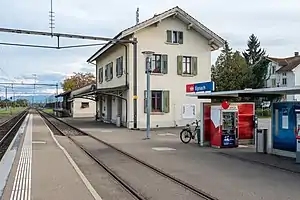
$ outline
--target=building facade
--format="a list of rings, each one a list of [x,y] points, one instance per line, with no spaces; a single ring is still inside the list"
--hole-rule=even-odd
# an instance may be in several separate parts
[[[182,108],[184,104],[196,104],[196,116],[200,116],[199,105],[199,100],[187,97],[185,96],[185,85],[192,83],[211,81],[211,52],[223,46],[224,40],[179,8],[175,7],[152,18],[138,24],[123,31],[115,37],[119,39],[137,39],[137,69],[136,73],[137,83],[137,95],[135,96],[133,90],[133,83],[135,76],[133,65],[134,64],[133,45],[129,44],[115,44],[111,43],[105,46],[93,55],[87,62],[96,62],[97,86],[98,93],[97,100],[97,109],[98,117],[104,121],[110,123],[118,123],[119,121],[125,126],[129,128],[138,128],[142,129],[146,127],[146,76],[145,72],[146,68],[146,59],[142,52],[146,51],[150,51],[154,52],[151,62],[152,71],[151,76],[151,127],[171,127],[182,126],[192,121],[189,119],[183,119],[182,114]],[[137,127],[134,127],[134,110],[133,101],[135,98],[137,102]]]
[[[65,92],[58,95],[55,97],[62,97],[63,101],[62,102],[62,107],[58,109],[57,113],[58,112],[60,112],[62,116],[66,116],[75,118],[88,117],[95,117],[96,113],[96,104],[95,99],[91,98],[80,98],[76,97],[77,95],[82,93],[91,91],[95,89],[95,85],[87,85],[87,86],[74,90]]]
[[[268,57],[268,58],[271,62],[269,64],[268,75],[268,79],[266,85],[268,87],[290,87],[299,86],[300,84],[300,71],[299,67],[300,63],[300,57],[298,52],[295,52],[295,53],[293,57],[281,58]],[[285,100],[291,101],[300,100],[300,95],[287,95]]]

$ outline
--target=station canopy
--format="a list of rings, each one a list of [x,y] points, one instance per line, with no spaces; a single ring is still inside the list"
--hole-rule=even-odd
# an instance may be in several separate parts
[[[205,99],[224,98],[228,98],[249,97],[278,97],[284,95],[300,94],[300,86],[296,86],[294,87],[282,87],[270,88],[250,89],[238,90],[228,91],[208,92],[191,93],[187,93],[186,96],[194,97],[198,97],[198,99]]]

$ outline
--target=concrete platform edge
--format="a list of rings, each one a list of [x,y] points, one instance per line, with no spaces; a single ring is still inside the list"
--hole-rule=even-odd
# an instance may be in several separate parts
[[[4,155],[0,163],[0,199],[2,198],[5,187],[8,179],[14,162],[17,154],[17,151],[22,142],[22,139],[21,139],[25,132],[28,124],[29,119],[29,115],[27,115],[25,119],[19,129],[15,136]]]
[[[55,138],[54,134],[46,123],[44,119],[42,118],[43,121],[45,125],[49,131],[51,135],[52,138],[61,151],[63,151],[64,155],[65,155],[72,166],[88,190],[94,198],[96,200],[102,200],[102,199],[88,180],[80,169],[72,158],[69,154],[65,149],[63,146],[62,147],[56,138]]]

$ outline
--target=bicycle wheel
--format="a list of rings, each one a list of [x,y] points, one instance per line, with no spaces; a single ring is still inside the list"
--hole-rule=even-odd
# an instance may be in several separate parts
[[[192,133],[190,131],[186,130],[182,130],[180,134],[180,138],[182,142],[186,144],[190,142],[192,138]]]

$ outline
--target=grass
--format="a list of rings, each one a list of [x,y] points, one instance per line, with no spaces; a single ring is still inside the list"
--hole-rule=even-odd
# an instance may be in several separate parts
[[[7,109],[5,108],[1,108],[0,111],[0,117],[10,116],[18,113],[21,112],[27,108],[25,107],[16,107],[14,108],[12,107]]]
[[[53,114],[53,109],[49,108],[45,109],[42,110],[47,113]]]

